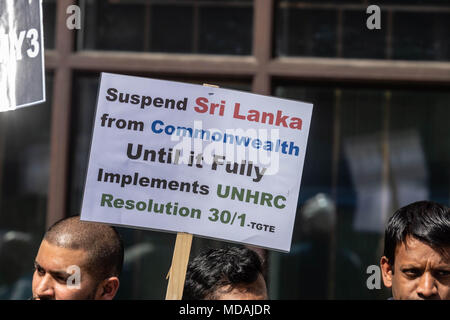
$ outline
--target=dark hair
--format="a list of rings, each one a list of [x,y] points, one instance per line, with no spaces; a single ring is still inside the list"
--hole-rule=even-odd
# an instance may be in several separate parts
[[[115,228],[105,224],[82,221],[79,216],[65,218],[57,222],[48,229],[43,239],[56,246],[75,250],[79,249],[87,251],[88,255],[88,259],[86,267],[90,274],[100,281],[112,276],[119,276],[122,270],[124,255],[124,249],[122,240],[119,234]]]
[[[386,256],[390,265],[394,265],[395,259],[395,251],[398,244],[405,243],[408,235],[428,245],[439,252],[443,252],[443,249],[450,246],[450,208],[430,201],[420,201],[408,205],[397,210],[389,220],[386,228],[385,235],[384,256]]]
[[[232,247],[224,249],[210,249],[203,252],[189,263],[187,271],[183,295],[183,300],[190,300],[215,299],[215,293],[217,289],[226,285],[231,285],[230,291],[234,285],[245,283],[250,284],[257,280],[259,274],[262,274],[262,265],[259,256],[253,251],[247,248]]]

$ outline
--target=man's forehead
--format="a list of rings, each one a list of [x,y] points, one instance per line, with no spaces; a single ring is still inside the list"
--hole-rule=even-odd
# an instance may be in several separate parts
[[[440,249],[433,248],[427,244],[415,238],[411,237],[407,237],[405,241],[397,245],[395,254],[396,260],[403,259],[407,262],[414,262],[418,263],[423,262],[427,260],[433,260],[434,264],[445,265],[450,265],[450,247],[444,247]]]
[[[65,271],[68,267],[72,265],[76,265],[80,267],[84,266],[87,258],[87,254],[86,251],[79,249],[72,249],[60,247],[50,243],[45,240],[42,242],[35,260],[37,264],[45,269],[50,269],[54,271]]]

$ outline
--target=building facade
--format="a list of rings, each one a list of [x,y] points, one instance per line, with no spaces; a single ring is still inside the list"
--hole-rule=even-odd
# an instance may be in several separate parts
[[[380,29],[369,29],[367,20],[374,14],[366,11],[370,3],[365,0],[326,1],[290,0],[79,0],[43,0],[46,55],[47,103],[0,114],[0,299],[26,298],[30,291],[33,260],[41,238],[47,227],[59,219],[80,213],[100,72],[110,72],[201,84],[207,83],[229,88],[314,103],[314,108],[290,254],[263,251],[270,296],[274,299],[382,299],[390,295],[387,291],[368,286],[368,267],[380,261],[385,220],[398,208],[413,201],[428,199],[448,205],[450,200],[450,89],[450,0],[378,0]],[[164,299],[167,284],[165,277],[170,266],[175,235],[171,234],[120,228],[126,247],[125,267],[118,299]],[[67,7],[77,4],[81,14],[81,29],[69,29]],[[192,256],[207,247],[228,245],[223,242],[194,238]]]

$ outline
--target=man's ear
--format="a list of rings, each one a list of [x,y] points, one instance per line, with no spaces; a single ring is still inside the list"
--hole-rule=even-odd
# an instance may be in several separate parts
[[[111,277],[102,281],[97,290],[96,299],[99,300],[112,300],[115,296],[118,290],[120,283],[118,277]]]
[[[380,263],[382,274],[383,281],[384,285],[388,288],[391,288],[392,286],[392,275],[394,270],[393,269],[393,265],[390,264],[388,258],[385,256],[383,256],[380,261]]]

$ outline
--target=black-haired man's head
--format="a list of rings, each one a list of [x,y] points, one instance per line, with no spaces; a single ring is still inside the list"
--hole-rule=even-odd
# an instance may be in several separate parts
[[[399,209],[389,220],[385,233],[385,239],[384,254],[380,262],[382,268],[383,280],[386,286],[392,289],[393,299],[450,299],[450,208],[430,201],[419,201]]]
[[[119,234],[113,227],[103,224],[81,221],[79,216],[60,220],[48,229],[44,237],[35,260],[35,269],[32,287],[34,299],[113,299],[119,286],[119,276],[122,269],[124,254],[123,244]]]
[[[227,300],[231,299],[238,300],[256,300],[267,299],[267,290],[265,281],[262,272],[262,266],[259,256],[253,251],[247,248],[232,247],[225,249],[211,249],[203,252],[190,262],[188,266],[183,295],[183,300]]]

